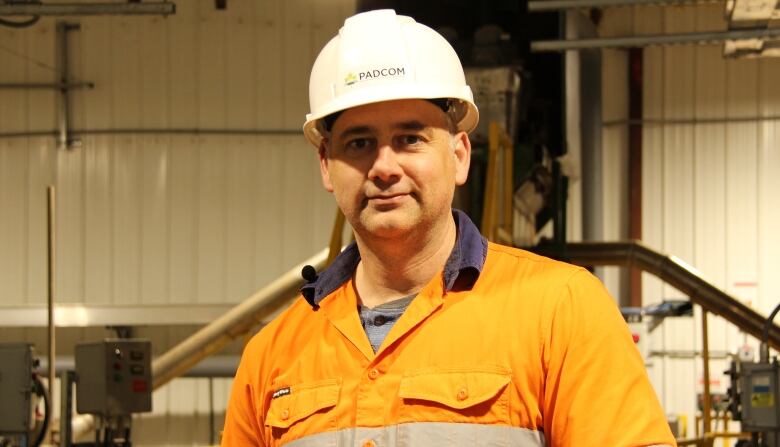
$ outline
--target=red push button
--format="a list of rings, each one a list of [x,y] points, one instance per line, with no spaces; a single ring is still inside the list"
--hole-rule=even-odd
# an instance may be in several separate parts
[[[144,392],[147,392],[148,388],[148,385],[146,381],[142,380],[134,380],[132,384],[133,393],[134,392],[140,393]]]

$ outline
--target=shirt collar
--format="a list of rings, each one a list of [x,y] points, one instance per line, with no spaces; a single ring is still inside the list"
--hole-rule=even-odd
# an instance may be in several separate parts
[[[487,241],[480,233],[468,216],[460,210],[453,209],[452,213],[457,227],[456,241],[452,251],[444,267],[443,278],[445,290],[469,290],[480,276],[487,254]],[[301,291],[305,296],[311,294],[315,305],[351,278],[360,260],[360,255],[357,245],[354,241],[334,259],[332,264],[312,281],[303,285]]]

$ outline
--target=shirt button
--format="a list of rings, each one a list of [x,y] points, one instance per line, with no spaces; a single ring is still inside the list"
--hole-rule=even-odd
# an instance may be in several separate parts
[[[373,369],[369,371],[368,376],[371,380],[373,380],[379,377],[379,372],[377,369]],[[372,440],[371,442],[373,442]]]
[[[384,325],[387,321],[387,319],[385,316],[381,315],[374,317],[373,324],[376,326],[380,326]]]
[[[466,388],[464,387],[459,390],[457,394],[457,399],[460,401],[462,401],[468,398],[468,392]]]
[[[363,447],[376,447],[376,443],[372,440],[367,440],[363,442]]]
[[[286,409],[282,411],[281,416],[282,419],[285,420],[289,418],[289,411],[290,410]]]

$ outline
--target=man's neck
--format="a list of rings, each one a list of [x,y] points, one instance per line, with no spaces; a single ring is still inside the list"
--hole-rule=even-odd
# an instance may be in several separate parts
[[[427,232],[426,236],[420,237],[411,236],[401,240],[379,240],[355,235],[361,255],[361,260],[356,271],[355,286],[362,305],[372,308],[390,301],[416,293],[426,285],[444,266],[455,244],[457,230],[454,219],[450,218],[441,223],[442,228]]]

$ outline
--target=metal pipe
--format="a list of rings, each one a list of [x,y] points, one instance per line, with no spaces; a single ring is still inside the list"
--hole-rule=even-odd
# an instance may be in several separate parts
[[[574,264],[588,266],[600,266],[611,265],[629,267],[635,266],[654,275],[689,296],[691,301],[709,312],[720,316],[757,339],[761,339],[766,318],[744,304],[736,298],[719,289],[704,279],[700,273],[679,258],[654,251],[639,242],[588,242],[568,244],[563,253],[538,251],[551,256],[556,256]],[[773,323],[768,340],[771,347],[780,350],[780,327]]]
[[[648,353],[648,357],[663,357],[679,359],[694,359],[703,355],[699,350],[650,350]],[[709,350],[709,359],[732,359],[732,354],[724,350],[717,350],[715,351]]]
[[[48,264],[47,275],[48,331],[48,387],[50,396],[53,396],[56,371],[55,361],[56,357],[55,330],[54,311],[55,281],[55,232],[56,228],[55,211],[55,187],[51,185],[47,187],[47,260]],[[51,441],[51,435],[55,425],[49,423],[47,438]]]
[[[210,377],[208,380],[209,400],[209,444],[214,446],[215,442],[215,432],[214,428],[215,422],[214,399],[214,391],[213,378]]]
[[[203,359],[189,370],[181,375],[181,377],[192,378],[233,378],[240,361],[240,355],[214,355],[207,358]],[[65,356],[59,355],[56,360],[55,365],[60,377],[64,371],[75,371],[75,360],[73,356]],[[49,361],[45,358],[41,358],[40,365],[41,370],[47,370]]]
[[[642,240],[642,188],[643,130],[641,125],[634,124],[629,127],[629,136],[628,140],[629,150],[628,164],[629,168],[628,181],[629,185],[628,202],[629,215],[628,230],[628,237],[635,240]],[[642,48],[634,48],[629,51],[628,76],[629,118],[641,120],[643,113],[643,75],[644,57]],[[642,273],[638,268],[631,268],[629,272],[629,302],[631,306],[642,307]]]
[[[71,447],[73,438],[73,426],[71,422],[73,413],[73,385],[75,373],[72,369],[62,369],[60,375],[60,406],[59,415],[60,421],[59,426],[60,430],[59,435],[60,440],[59,447]]]
[[[704,388],[703,391],[703,433],[707,444],[712,446],[712,438],[710,436],[712,430],[711,411],[710,379],[709,364],[708,326],[708,311],[702,310],[702,355]]]
[[[295,267],[249,298],[238,304],[221,317],[198,331],[154,360],[152,365],[153,381],[153,388],[157,389],[169,381],[185,372],[202,359],[216,352],[234,339],[239,337],[248,331],[263,318],[286,303],[297,294],[302,281],[301,270],[306,265],[313,265],[318,271],[324,267],[329,249],[325,248],[315,255]]]
[[[97,15],[160,15],[167,16],[176,12],[176,4],[171,2],[150,2],[93,3],[69,4],[48,4],[29,2],[13,2],[0,4],[0,16],[74,16]]]
[[[776,37],[780,36],[780,28],[766,28],[762,29],[752,29],[674,34],[662,35],[628,36],[571,40],[555,40],[531,42],[531,52],[549,52],[591,49],[618,48],[629,48],[656,45],[689,44],[714,44],[729,40],[758,39]]]
[[[602,126],[645,125],[692,125],[715,124],[723,124],[743,122],[770,121],[780,121],[780,115],[770,115],[766,116],[734,117],[699,118],[681,119],[654,119],[650,118],[636,119],[607,120],[602,122]]]
[[[123,135],[130,134],[147,135],[151,134],[158,135],[164,135],[168,134],[175,135],[302,135],[301,129],[211,129],[189,128],[173,128],[169,129],[161,128],[114,128],[112,129],[74,129],[71,133],[82,135]],[[9,138],[44,137],[45,136],[58,136],[58,130],[39,130],[37,131],[29,131],[0,133],[0,139]]]
[[[543,0],[528,2],[528,12],[538,12],[555,11],[569,9],[583,9],[613,7],[622,7],[642,5],[656,5],[660,6],[673,5],[677,6],[706,4],[715,3],[722,3],[722,0]]]
[[[95,84],[91,82],[62,82],[58,83],[0,83],[0,89],[69,89],[80,88],[93,89]]]
[[[61,87],[59,98],[57,120],[58,131],[57,146],[61,149],[66,149],[69,143],[68,126],[68,111],[69,107],[68,98],[68,89]],[[56,26],[58,44],[59,78],[59,84],[65,84],[68,82],[67,57],[67,31],[68,27],[67,23],[59,21]]]

